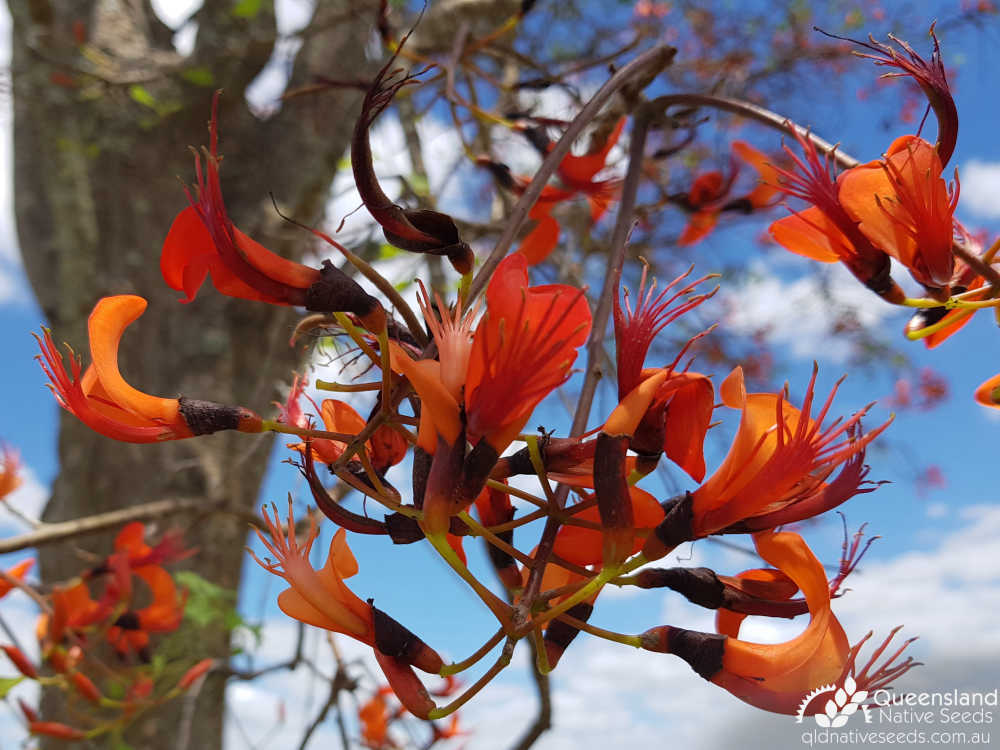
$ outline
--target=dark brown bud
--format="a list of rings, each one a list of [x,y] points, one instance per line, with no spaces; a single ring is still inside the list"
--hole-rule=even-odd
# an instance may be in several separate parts
[[[114,625],[124,630],[140,630],[142,626],[140,620],[138,613],[133,611],[127,611],[122,614],[115,620]]]
[[[549,624],[543,639],[549,667],[554,669],[565,651],[580,632],[578,628],[560,619],[556,619]],[[586,602],[581,602],[568,609],[566,614],[584,622],[588,622],[593,610],[593,606]]]
[[[682,543],[694,539],[694,533],[692,529],[693,513],[693,501],[692,496],[690,492],[663,504],[666,515],[647,540],[642,552],[650,560],[660,559]]]
[[[259,433],[260,429],[248,429],[249,424],[255,422],[259,425],[260,417],[249,410],[242,407],[225,405],[205,400],[182,397],[178,399],[180,413],[188,427],[194,435],[205,435],[224,430],[238,430]]]
[[[320,278],[306,290],[305,305],[308,310],[318,312],[347,312],[355,314],[366,328],[377,334],[386,328],[386,315],[378,300],[365,292],[357,282],[352,279],[328,260],[324,260],[320,272]]]
[[[709,681],[723,668],[723,655],[727,636],[699,632],[671,626],[661,626],[649,630],[641,635],[642,648],[657,652],[674,654],[687,662],[695,672]]]
[[[347,530],[357,533],[373,535],[386,534],[390,533],[385,522],[380,522],[374,519],[350,511],[331,497],[317,475],[310,443],[307,439],[301,470],[309,485],[311,492],[319,510],[328,518]]]
[[[724,605],[725,586],[712,570],[703,567],[693,568],[676,568],[647,568],[639,571],[635,576],[637,585],[642,588],[669,588],[681,594],[691,602],[705,608],[716,609]]]
[[[631,554],[634,535],[634,522],[631,499],[627,482],[626,454],[630,438],[626,435],[609,435],[602,432],[597,435],[594,459],[594,487],[603,533],[604,548],[603,557],[605,564],[618,564]]]
[[[465,458],[462,481],[460,492],[461,497],[470,502],[478,496],[485,486],[486,482],[497,463],[499,457],[495,448],[485,439],[481,439]]]
[[[376,649],[386,655],[412,665],[428,673],[437,674],[443,666],[442,658],[420,638],[387,614],[377,608],[369,601],[373,615],[374,636]]]
[[[395,544],[411,544],[426,538],[416,519],[396,512],[385,516],[385,522],[388,534]]]

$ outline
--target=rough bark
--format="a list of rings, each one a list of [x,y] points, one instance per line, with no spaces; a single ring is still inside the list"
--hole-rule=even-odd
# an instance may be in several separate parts
[[[204,144],[212,90],[225,88],[220,111],[223,191],[234,223],[276,252],[295,258],[309,244],[306,234],[280,222],[270,205],[269,190],[289,214],[306,223],[319,219],[327,190],[350,135],[359,95],[345,90],[288,104],[264,121],[249,113],[242,93],[270,57],[276,40],[273,1],[264,0],[252,19],[239,16],[230,0],[207,0],[198,15],[198,40],[192,56],[181,59],[170,46],[171,35],[142,0],[16,0],[9,5],[14,21],[12,73],[15,125],[15,209],[21,250],[29,277],[54,334],[86,352],[86,318],[99,296],[134,292],[150,299],[149,309],[122,341],[122,367],[125,377],[141,390],[165,396],[183,395],[243,405],[265,413],[295,363],[286,341],[295,317],[290,310],[222,297],[207,285],[193,304],[181,305],[159,276],[158,252],[172,219],[187,203],[179,178],[193,179],[190,145]],[[60,471],[43,519],[57,521],[169,496],[199,496],[239,513],[255,505],[271,440],[229,433],[160,445],[133,446],[106,440],[63,413],[58,442]],[[321,0],[294,62],[293,86],[319,74],[334,78],[357,78],[367,68],[363,51],[373,19],[371,6],[349,0]],[[187,541],[201,551],[187,563],[216,584],[235,589],[240,578],[247,524],[232,512],[187,519]],[[186,748],[221,748],[224,681],[210,679],[199,695]],[[177,750],[180,706],[142,719],[127,738],[133,747]],[[80,550],[107,552],[110,534],[41,552],[43,579],[64,580],[81,570]],[[181,647],[187,660],[227,654],[229,634],[223,630],[188,631]]]

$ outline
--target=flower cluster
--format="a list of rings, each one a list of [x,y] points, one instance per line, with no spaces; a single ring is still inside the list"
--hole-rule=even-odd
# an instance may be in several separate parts
[[[147,542],[144,524],[133,521],[120,530],[114,541],[112,553],[74,578],[42,594],[24,579],[35,561],[29,558],[3,574],[0,598],[16,586],[30,591],[42,610],[36,625],[39,659],[34,661],[17,643],[0,646],[21,677],[11,681],[33,681],[65,692],[77,719],[75,726],[42,718],[24,701],[19,702],[30,734],[66,739],[92,739],[118,732],[139,714],[179,696],[215,664],[210,659],[191,666],[184,672],[166,672],[152,663],[157,640],[176,630],[183,620],[187,593],[178,589],[173,577],[164,566],[195,553],[184,548],[179,534],[171,532],[152,545]],[[102,643],[116,655],[113,665],[101,655]],[[108,691],[122,695],[112,699]]]
[[[629,119],[612,117],[586,153],[564,157],[528,215],[536,222],[516,252],[477,259],[452,218],[435,210],[403,208],[386,198],[371,167],[369,127],[402,88],[417,81],[389,70],[395,55],[367,91],[352,143],[353,172],[362,201],[391,244],[406,251],[447,257],[461,277],[453,296],[420,288],[419,315],[372,268],[330,240],[387,298],[380,301],[326,260],[318,270],[279,257],[236,229],[228,217],[219,182],[218,123],[213,109],[210,147],[196,158],[197,186],[171,228],[160,257],[164,280],[191,300],[208,275],[219,292],[257,303],[293,306],[320,313],[305,323],[351,339],[360,383],[315,383],[318,390],[375,395],[366,414],[345,399],[312,400],[298,376],[276,419],[266,419],[245,407],[141,393],[123,379],[116,364],[123,332],[147,307],[142,297],[123,295],[100,299],[89,319],[91,364],[86,370],[70,349],[68,364],[47,330],[39,337],[41,365],[60,404],[101,435],[134,443],[193,438],[221,430],[295,434],[290,450],[320,512],[337,526],[321,565],[311,555],[321,532],[316,515],[297,525],[292,497],[282,519],[275,505],[263,508],[256,563],[288,585],[276,598],[281,611],[297,621],[356,640],[371,650],[393,694],[414,716],[434,722],[453,713],[509,664],[517,644],[533,638],[539,672],[551,671],[580,633],[681,657],[703,677],[751,704],[773,711],[792,712],[809,690],[850,677],[864,691],[885,685],[915,664],[897,653],[874,669],[887,641],[861,670],[857,665],[863,638],[853,645],[833,612],[833,599],[860,557],[857,538],[833,579],[791,524],[813,519],[879,486],[867,478],[866,449],[892,422],[868,422],[869,405],[837,417],[834,402],[838,386],[817,399],[817,369],[797,390],[751,391],[739,365],[721,379],[693,367],[705,329],[667,356],[662,334],[716,293],[689,270],[661,288],[644,267],[633,294],[623,284],[623,253],[614,256],[605,290],[592,308],[586,289],[570,283],[538,283],[538,265],[558,243],[554,205],[582,194],[595,222],[615,200],[626,210],[628,181],[596,180]],[[931,62],[872,43],[876,62],[903,70],[924,88],[940,121],[937,145],[911,134],[895,140],[882,159],[833,174],[835,156],[797,126],[788,126],[802,151],[783,166],[745,143],[735,142],[729,173],[709,172],[666,200],[690,214],[681,244],[696,244],[727,213],[770,209],[780,193],[810,204],[771,225],[771,235],[790,251],[824,262],[843,262],[859,280],[890,302],[946,311],[939,321],[920,329],[942,338],[965,321],[950,315],[992,300],[990,253],[955,255],[964,231],[953,219],[959,190],[942,176],[954,146],[954,108],[936,49]],[[141,526],[123,530],[109,559],[71,586],[57,589],[41,630],[44,658],[80,684],[73,642],[99,633],[119,653],[145,655],[151,635],[176,628],[185,602],[161,564],[181,554],[175,544],[145,545]],[[469,658],[453,663],[347,582],[360,570],[349,540],[362,534],[400,545],[427,542],[495,618],[497,631]],[[607,585],[671,589],[718,613],[717,633],[699,633],[666,624],[628,635],[589,624]],[[687,541],[746,533],[766,566],[726,576],[704,568],[647,568]],[[808,618],[799,635],[783,644],[757,644],[739,638],[747,615]],[[417,672],[448,678],[473,666],[503,642],[497,661],[464,692],[441,706]],[[389,746],[389,694],[380,690],[360,709],[364,741],[371,747]],[[725,457],[709,472],[705,437],[721,413],[737,422]],[[592,422],[591,407],[606,343],[617,386]],[[683,473],[690,489],[675,497],[659,497],[653,471],[668,463]],[[892,258],[927,290],[927,299],[908,300],[890,276]],[[483,542],[502,589],[470,563],[465,548],[472,538]],[[513,194],[525,195],[529,182],[492,159],[480,159]],[[578,386],[577,418],[568,430],[554,415],[557,396],[571,399]],[[760,180],[746,191],[736,190],[737,161],[750,166]],[[545,131],[521,126],[544,157],[554,150]],[[135,608],[131,594],[138,581],[152,593],[149,605]],[[1000,404],[996,379],[980,388],[980,400]],[[454,723],[434,729],[434,741],[459,734]],[[107,582],[102,596],[93,600],[89,587],[98,576]]]

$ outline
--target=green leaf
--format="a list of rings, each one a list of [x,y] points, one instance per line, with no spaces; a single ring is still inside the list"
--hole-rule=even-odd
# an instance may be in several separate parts
[[[17,685],[25,679],[24,675],[15,677],[0,677],[0,699],[5,698],[8,693]]]
[[[430,194],[428,179],[422,175],[416,174],[412,174],[407,178],[411,187],[416,194],[420,196],[426,196]]]
[[[188,591],[188,597],[184,619],[202,627],[220,626],[229,631],[246,629],[259,642],[259,635],[244,620],[236,609],[237,595],[236,591],[219,586],[191,571],[182,571],[175,574],[176,581]]]
[[[181,72],[181,77],[188,82],[198,86],[206,87],[210,87],[214,85],[214,75],[208,68],[202,67],[187,68]]]
[[[239,18],[251,19],[255,18],[260,11],[262,6],[262,0],[238,0],[231,10],[232,15]]]
[[[149,91],[139,84],[134,84],[129,87],[129,95],[134,101],[155,111],[157,110],[157,102],[155,98]]]
[[[381,245],[378,252],[378,260],[388,260],[401,254],[401,250],[387,243]]]

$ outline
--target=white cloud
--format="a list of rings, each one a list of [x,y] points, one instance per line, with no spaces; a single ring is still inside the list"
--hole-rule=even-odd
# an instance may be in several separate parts
[[[991,162],[974,159],[967,162],[960,171],[961,185],[960,206],[981,218],[992,219],[1000,218],[1000,169],[1000,162]]]
[[[731,333],[752,335],[766,330],[772,343],[789,346],[794,356],[806,359],[844,361],[851,353],[853,344],[847,339],[830,335],[832,322],[838,310],[851,314],[862,328],[876,331],[885,319],[896,314],[896,310],[873,294],[861,284],[840,264],[828,266],[824,275],[813,273],[791,281],[778,274],[769,262],[757,260],[750,263],[750,273],[747,280],[737,285],[723,283],[718,299],[725,310],[723,324]],[[782,267],[793,263],[796,259],[782,258],[776,265]]]

